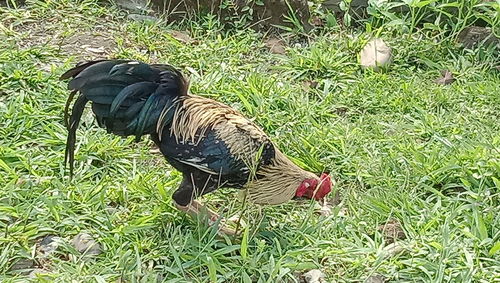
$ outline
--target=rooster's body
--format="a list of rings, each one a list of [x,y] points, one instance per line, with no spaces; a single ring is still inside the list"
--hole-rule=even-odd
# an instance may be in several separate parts
[[[64,73],[61,78],[73,78],[69,83],[69,87],[73,92],[67,103],[67,112],[74,94],[80,93],[67,122],[69,131],[66,154],[72,172],[76,137],[76,131],[86,103],[92,101],[92,109],[100,126],[115,134],[123,136],[135,135],[138,140],[143,135],[149,134],[169,163],[183,174],[181,185],[173,195],[176,205],[186,211],[199,212],[200,204],[193,199],[221,187],[244,188],[248,191],[248,199],[254,203],[265,204],[279,204],[298,196],[321,198],[329,192],[331,187],[330,178],[325,174],[321,178],[298,167],[282,154],[265,133],[238,112],[226,105],[210,99],[188,94],[188,85],[180,72],[168,65],[150,65],[140,62],[124,60],[107,60],[89,62],[78,66]]]

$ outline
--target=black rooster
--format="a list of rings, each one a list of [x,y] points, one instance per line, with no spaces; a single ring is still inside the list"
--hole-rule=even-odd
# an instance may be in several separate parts
[[[244,188],[247,192],[247,199],[254,203],[271,205],[283,203],[295,197],[305,197],[319,200],[331,191],[332,182],[328,174],[324,173],[319,177],[298,167],[285,156],[270,140],[262,130],[235,110],[224,104],[207,98],[188,94],[188,84],[179,71],[169,65],[151,64],[127,60],[101,60],[80,64],[64,73],[60,79],[72,78],[69,83],[69,88],[72,92],[66,104],[65,119],[69,131],[66,149],[66,162],[69,162],[71,175],[73,173],[74,153],[77,129],[86,104],[90,101],[99,126],[106,128],[109,132],[122,136],[134,135],[138,141],[142,135],[149,134],[169,163],[183,174],[182,182],[173,195],[173,200],[178,208],[191,214],[198,214],[203,207],[195,198],[221,187]],[[79,94],[69,115],[70,105],[76,93]],[[217,214],[207,209],[212,219],[217,218]]]

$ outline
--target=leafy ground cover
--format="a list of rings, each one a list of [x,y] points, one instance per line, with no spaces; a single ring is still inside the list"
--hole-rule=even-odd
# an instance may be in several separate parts
[[[460,49],[450,40],[427,37],[417,31],[410,35],[395,35],[390,28],[377,30],[394,50],[394,63],[387,73],[360,71],[357,55],[372,34],[326,27],[306,35],[292,34],[280,38],[278,52],[270,52],[265,34],[249,30],[225,30],[214,16],[201,16],[191,21],[169,25],[160,21],[138,22],[127,18],[115,8],[98,6],[95,1],[32,1],[24,8],[0,8],[0,281],[5,282],[24,282],[33,267],[43,270],[31,280],[42,282],[290,282],[299,281],[301,272],[317,268],[326,273],[328,282],[351,282],[384,277],[392,282],[493,282],[500,279],[500,79],[496,47],[471,50]],[[103,57],[133,58],[151,62],[167,62],[178,67],[191,78],[191,92],[215,98],[237,108],[265,129],[277,144],[301,166],[315,171],[328,170],[335,178],[339,198],[330,197],[331,215],[317,215],[315,204],[291,202],[277,207],[244,206],[234,199],[234,190],[222,190],[203,199],[229,217],[239,213],[248,224],[241,237],[219,237],[215,231],[175,210],[170,197],[181,178],[153,149],[145,137],[140,143],[107,134],[96,126],[90,113],[85,114],[77,148],[75,177],[70,181],[63,164],[66,133],[62,115],[68,92],[58,76],[77,61]],[[102,253],[91,259],[77,252],[69,241],[80,232],[91,234],[102,247]],[[43,258],[38,250],[40,240],[49,235],[61,238],[57,251]],[[442,70],[450,70],[456,80],[447,86],[434,83]],[[398,229],[396,240],[383,226]]]

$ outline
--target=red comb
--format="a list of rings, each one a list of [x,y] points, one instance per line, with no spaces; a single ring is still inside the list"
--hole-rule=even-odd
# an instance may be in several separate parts
[[[323,198],[329,193],[331,192],[332,188],[332,183],[331,178],[327,173],[323,173],[320,177],[320,179],[319,186],[313,185],[315,187],[307,186],[306,186],[302,183],[297,190],[295,194],[296,197],[305,197],[310,199],[314,198],[315,200],[319,200]]]
[[[331,192],[332,184],[331,177],[326,173],[322,173],[320,177],[320,183],[319,187],[314,196],[315,199],[318,200],[322,199],[324,197],[329,193]]]

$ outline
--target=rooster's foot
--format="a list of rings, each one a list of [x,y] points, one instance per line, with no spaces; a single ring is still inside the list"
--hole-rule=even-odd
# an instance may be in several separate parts
[[[225,219],[223,218],[217,213],[200,203],[199,201],[193,200],[191,203],[185,206],[181,206],[174,201],[175,206],[180,210],[192,216],[193,217],[197,217],[201,213],[206,213],[208,217],[209,222],[209,226],[215,225],[220,218],[219,224],[218,231],[224,234],[229,235],[236,235],[238,234],[236,230],[227,226],[225,223]]]

